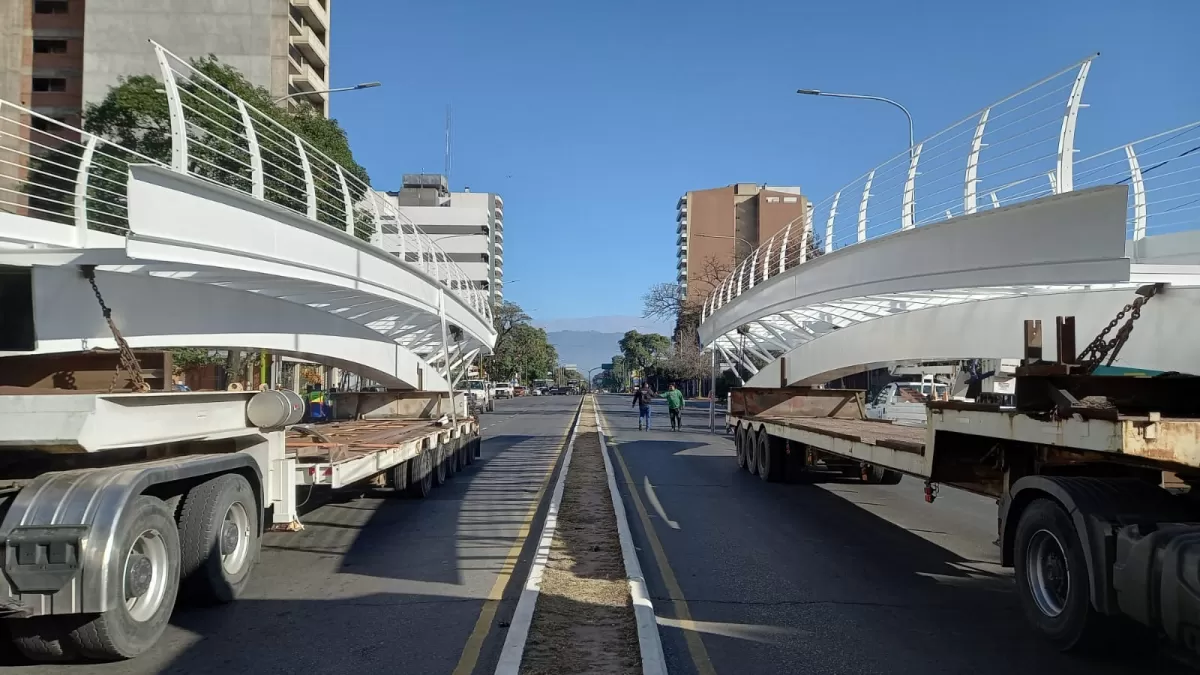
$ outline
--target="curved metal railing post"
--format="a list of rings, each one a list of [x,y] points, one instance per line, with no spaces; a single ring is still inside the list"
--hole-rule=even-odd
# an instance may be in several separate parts
[[[1133,144],[1125,145],[1125,151],[1129,165],[1131,185],[1133,192],[1134,207],[1133,224],[1133,240],[1137,241],[1146,238],[1147,213],[1146,194],[1143,176]]]
[[[977,176],[980,153],[983,146],[982,140],[991,108],[987,108],[981,114],[973,135],[970,152],[968,156],[967,165],[964,182],[964,192],[963,211],[964,215],[976,213],[977,207],[977,186],[978,180]]]
[[[237,104],[247,138],[247,148],[250,156],[252,191],[252,196],[260,200],[265,200],[265,188],[261,149],[259,145],[257,134],[248,107],[243,100],[238,99]]]
[[[99,139],[95,135],[87,134],[88,139],[81,155],[76,175],[74,195],[74,220],[76,245],[80,248],[86,248],[89,228],[88,217],[88,196],[90,171]]]
[[[187,174],[188,170],[188,139],[186,127],[186,122],[178,89],[178,84],[165,52],[160,46],[152,42],[163,79],[165,92],[167,99],[171,133],[171,167],[174,171]]]
[[[305,144],[299,136],[295,136],[295,143],[301,165],[306,195],[306,216],[313,220],[318,220],[318,205],[316,191],[316,187],[311,164],[304,146]]]
[[[1059,141],[1057,168],[1057,192],[1070,192],[1074,189],[1073,184],[1074,142],[1076,125],[1085,83],[1091,64],[1091,58],[1082,63],[1072,87],[1062,124]]]
[[[837,212],[837,208],[841,193],[840,189],[834,195],[826,224],[824,248],[825,253],[831,253],[833,249],[834,233],[834,225]]]
[[[344,209],[344,219],[347,232],[353,235],[357,235],[355,225],[353,204],[343,168],[340,164],[335,166],[343,199]]]
[[[919,143],[914,146],[910,155],[910,161],[904,189],[902,208],[902,229],[912,229],[915,225],[915,181],[917,174],[917,168],[923,144]]]
[[[872,169],[867,176],[864,186],[858,214],[857,227],[857,242],[861,243],[866,240],[867,218],[867,210],[871,187],[876,173],[876,169]]]

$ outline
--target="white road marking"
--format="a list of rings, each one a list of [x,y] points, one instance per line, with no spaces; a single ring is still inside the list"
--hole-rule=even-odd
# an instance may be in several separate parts
[[[673,529],[678,530],[681,528],[678,523],[668,518],[663,507],[660,502],[647,476],[644,476],[644,488],[649,500],[657,513],[666,524]]]

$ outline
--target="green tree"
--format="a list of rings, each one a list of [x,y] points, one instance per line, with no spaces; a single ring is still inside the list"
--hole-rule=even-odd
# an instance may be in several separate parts
[[[648,375],[648,370],[661,361],[669,358],[671,351],[671,340],[665,336],[653,333],[643,334],[633,329],[624,334],[619,344],[625,362],[631,370],[642,371],[644,375]]]

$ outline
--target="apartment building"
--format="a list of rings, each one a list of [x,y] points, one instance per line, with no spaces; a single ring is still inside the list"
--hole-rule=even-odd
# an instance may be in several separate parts
[[[799,187],[768,186],[751,183],[738,183],[729,186],[687,192],[677,200],[677,280],[685,303],[692,304],[702,301],[711,291],[719,271],[727,271],[747,256],[762,243],[794,221],[798,223],[807,212],[808,204]]]
[[[493,307],[503,301],[503,200],[498,194],[469,191],[450,192],[446,176],[434,174],[405,174],[401,190],[378,193],[393,203],[405,219],[415,225],[437,243],[464,272],[476,287],[490,291]],[[388,215],[384,215],[383,248],[394,253],[401,252],[397,227]]]
[[[329,0],[156,0],[147,3],[124,0],[4,0],[0,6],[0,98],[19,103],[63,122],[78,126],[84,105],[101,100],[125,76],[160,73],[154,52],[147,41],[153,39],[186,60],[211,55],[242,72],[251,82],[266,88],[277,98],[298,94],[288,105],[311,104],[327,115],[329,84]]]

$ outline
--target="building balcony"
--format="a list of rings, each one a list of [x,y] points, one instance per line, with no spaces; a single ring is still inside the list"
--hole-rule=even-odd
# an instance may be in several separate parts
[[[677,222],[685,219],[687,215],[687,208],[686,203],[679,207],[677,214]]]
[[[498,241],[494,242],[494,248],[497,253],[502,253],[503,251],[503,242],[501,241]]]
[[[326,0],[291,0],[290,5],[298,10],[303,17],[305,21],[311,25],[318,26],[325,32],[328,31],[329,23],[329,16],[326,4]]]
[[[323,69],[329,66],[329,56],[327,47],[309,25],[302,25],[300,29],[300,35],[293,35],[290,39],[291,45],[297,47],[309,62],[316,67]],[[294,29],[294,20],[292,24]]]
[[[504,239],[502,230],[498,227],[495,232],[494,237],[496,242],[502,244]]]
[[[307,63],[300,64],[299,73],[289,76],[289,94],[299,92],[306,92],[310,94],[303,97],[319,110],[324,110],[327,94],[315,93],[327,90],[328,86],[313,67]]]
[[[686,233],[680,233],[677,239],[677,246],[681,247],[685,245],[687,241],[687,237]]]
[[[687,263],[686,258],[680,258],[677,264],[677,269],[686,271]]]
[[[503,200],[501,196],[495,193],[494,198],[495,204],[500,208],[504,207],[503,206]]]
[[[495,206],[495,218],[498,220],[502,220],[504,216],[502,203],[497,202]]]
[[[687,196],[686,194],[679,197],[677,201],[677,209],[682,209],[686,207]]]

